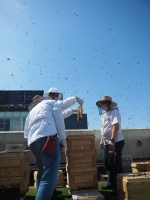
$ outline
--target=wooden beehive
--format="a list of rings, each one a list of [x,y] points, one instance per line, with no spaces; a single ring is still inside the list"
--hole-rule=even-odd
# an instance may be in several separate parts
[[[64,175],[63,170],[59,170],[59,177],[56,187],[64,187]],[[34,171],[34,187],[36,187],[36,183],[37,171]]]
[[[150,162],[132,162],[131,166],[132,168],[132,173],[142,172],[146,172],[147,170],[147,165],[150,164]]]
[[[96,163],[96,151],[95,153],[91,152],[88,153],[88,154],[84,152],[85,153],[72,152],[68,153],[68,151],[66,151],[66,171],[70,173],[79,172],[91,171],[92,172],[97,170]]]
[[[14,189],[19,188],[20,192],[24,194],[28,191],[29,185],[29,173],[24,176],[10,177],[12,176],[7,177],[4,177],[0,178],[0,187],[3,188],[12,189],[10,188]]]
[[[71,135],[67,136],[66,140],[67,140],[66,161],[67,182],[67,187],[69,187],[71,191],[71,192],[76,191],[80,192],[83,191],[87,192],[85,191],[97,190],[98,188],[98,179],[97,172],[96,159],[95,138],[94,134],[87,134],[83,135]]]
[[[76,191],[80,191],[82,192],[84,190],[89,190],[96,189],[97,191],[98,187],[98,180],[97,171],[92,171],[94,172],[88,172],[72,173],[68,173],[67,171],[67,182],[68,186],[71,190],[71,191],[75,190]]]
[[[71,135],[67,136],[66,141],[67,139],[67,150],[68,152],[75,151],[81,152],[84,151],[90,151],[95,152],[95,138],[94,134],[87,134],[83,135]]]
[[[117,180],[118,196],[119,200],[142,200],[140,199],[149,200],[150,198],[150,172],[141,172],[141,173],[123,174],[118,174],[117,176]]]
[[[27,174],[29,174],[30,170],[29,151],[24,151],[20,152],[10,152],[12,153],[4,152],[0,152],[0,177],[15,177],[20,176],[18,177],[25,176]]]

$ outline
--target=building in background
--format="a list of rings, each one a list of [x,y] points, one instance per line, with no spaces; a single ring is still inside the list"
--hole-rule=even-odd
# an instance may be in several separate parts
[[[25,120],[28,114],[28,107],[31,102],[32,102],[32,98],[36,95],[40,95],[43,96],[43,90],[39,90],[33,91],[30,90],[26,91],[17,91],[11,90],[13,91],[0,91],[0,131],[19,131],[24,130],[24,126]]]
[[[20,131],[24,130],[24,126],[25,120],[28,114],[28,107],[31,102],[32,102],[32,98],[36,95],[44,96],[43,95],[44,91],[42,90],[33,90],[35,91],[30,90],[16,91],[15,90],[9,91],[3,90],[1,91],[0,92],[0,131]],[[69,117],[65,119],[65,125],[66,129],[86,129],[88,128],[87,123],[87,114],[83,114],[83,118],[79,123],[77,120],[77,116],[78,115],[74,114]]]
[[[66,130],[73,129],[88,129],[87,118],[87,114],[83,114],[82,117],[82,119],[79,123],[77,120],[77,114],[72,114],[71,116],[65,119],[65,128]]]

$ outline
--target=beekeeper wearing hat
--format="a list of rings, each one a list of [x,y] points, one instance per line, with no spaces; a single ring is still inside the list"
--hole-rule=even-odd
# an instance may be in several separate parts
[[[62,115],[63,119],[70,116],[73,112],[77,112],[78,110],[77,108],[67,109],[68,108],[77,102],[80,105],[82,105],[84,101],[78,97],[74,96],[68,98],[62,101],[61,99],[63,95],[62,91],[61,93],[57,88],[50,88],[48,92],[47,92],[42,96],[37,95],[33,98],[33,102],[29,105],[29,109],[30,113],[27,117],[25,125],[24,137],[28,139],[28,144],[30,147],[32,152],[34,153],[35,157],[37,157],[35,150],[34,144],[38,142],[37,140],[36,142],[37,136],[40,137],[44,137],[47,132],[47,124],[43,121],[47,119],[46,118],[49,118],[50,113],[48,113],[52,110],[47,107],[45,111],[44,105],[48,102],[50,103],[52,101],[54,104],[54,110],[56,121],[56,130],[58,127],[58,133],[59,143],[61,147],[61,150],[63,153],[66,147],[66,143],[64,131],[64,128],[61,123],[62,123],[62,119],[61,117],[55,108],[56,107],[58,106],[61,110]],[[41,163],[37,161],[40,160],[36,158],[36,162],[39,169],[36,180],[37,186],[37,195],[36,200],[46,200],[43,195],[43,199],[39,199],[42,190],[39,190],[39,186],[43,180],[41,179],[44,175],[43,170],[41,164],[38,163]],[[37,120],[39,122],[37,123],[42,123],[43,128],[42,129],[45,128],[45,131],[44,131],[41,136],[41,128],[37,128],[36,125],[34,128],[32,127]],[[62,197],[55,194],[51,194],[51,198],[52,200],[54,195],[54,199],[63,199]],[[48,122],[48,127],[49,129],[52,125],[53,126],[52,122]],[[58,180],[58,178],[59,170],[56,176],[57,180],[54,186],[54,188]],[[59,135],[59,133],[60,127],[62,127],[62,130]],[[60,126],[59,123],[59,117],[60,119]],[[41,111],[40,109],[39,105],[40,107],[41,105]],[[45,117],[45,119],[42,119],[43,116],[43,118]],[[42,114],[41,116],[41,112],[43,112]],[[58,157],[59,158],[60,154]]]
[[[42,96],[46,98],[50,97],[52,99],[57,101],[57,102],[61,107],[63,111],[63,117],[66,118],[72,115],[74,113],[72,112],[77,112],[78,110],[78,108],[76,108],[66,109],[68,108],[75,104],[76,102],[80,105],[83,105],[84,101],[78,97],[77,96],[73,96],[69,97],[64,100],[62,100],[63,94],[63,93],[56,88],[53,87],[49,89],[48,92],[47,92]]]
[[[64,141],[65,141],[65,130],[64,119],[62,115],[62,110],[59,104],[55,100],[49,99],[43,99],[43,97],[38,97],[33,101],[34,105],[30,111],[25,121],[24,136],[28,141],[28,145],[30,148],[36,159],[36,163],[38,170],[36,181],[36,187],[37,191],[36,200],[50,200],[58,180],[59,169],[60,165],[60,148],[59,144]]]
[[[61,92],[56,88],[53,87],[49,89],[48,92],[44,93],[43,97],[38,95],[37,95],[33,98],[33,102],[29,105],[29,111],[30,111],[37,105],[42,101],[51,100],[49,99],[57,101],[57,104],[61,107],[62,111],[63,118],[66,118],[72,115],[73,113],[78,111],[78,108],[74,108],[68,109],[70,107],[76,103],[76,101],[79,105],[83,105],[84,101],[83,100],[76,96],[72,96],[65,99],[66,100],[61,100],[63,95],[63,93]],[[65,139],[60,141],[61,143],[61,151],[64,152],[66,147],[66,141]]]
[[[101,116],[102,123],[101,134],[102,136],[99,145],[100,148],[104,150],[104,162],[106,170],[108,174],[108,178],[107,185],[101,188],[104,190],[105,189],[113,189],[113,194],[117,194],[117,188],[116,177],[118,173],[123,173],[122,160],[122,152],[124,145],[124,138],[122,134],[121,127],[121,116],[117,106],[117,103],[113,101],[111,97],[109,96],[103,96],[101,100],[97,101],[96,104],[101,111],[102,109]],[[111,158],[114,160],[113,164],[109,162],[109,158]],[[113,154],[113,157],[109,157],[112,156]]]
[[[61,100],[63,95],[63,93],[61,92],[56,88],[53,87],[49,89],[48,92],[44,93],[43,97],[38,95],[37,95],[33,98],[33,102],[29,105],[29,111],[30,111],[38,104],[43,101],[48,100],[53,100],[57,101],[57,104],[61,107],[62,111],[63,118],[66,118],[72,115],[74,111],[75,112],[78,112],[78,108],[74,108],[68,109],[70,107],[76,103],[76,101],[79,105],[83,105],[84,101],[78,97],[77,96],[73,96],[69,97],[64,100]],[[60,143],[62,154],[65,150],[66,146],[66,141],[65,139],[60,141],[61,145]]]

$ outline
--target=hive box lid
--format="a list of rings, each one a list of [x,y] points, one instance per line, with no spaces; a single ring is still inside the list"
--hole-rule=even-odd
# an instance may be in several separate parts
[[[105,197],[98,191],[93,191],[93,192],[79,193],[72,195],[72,199],[75,200],[77,200],[77,197],[80,196],[85,196],[83,197],[88,196],[99,196],[101,200],[105,199]]]
[[[12,152],[23,151],[23,144],[6,144],[5,149],[6,152]]]
[[[119,174],[117,175],[117,179],[122,179],[122,181],[127,182],[137,182],[146,181],[150,181],[150,172],[141,172],[139,173],[133,173],[123,174]]]

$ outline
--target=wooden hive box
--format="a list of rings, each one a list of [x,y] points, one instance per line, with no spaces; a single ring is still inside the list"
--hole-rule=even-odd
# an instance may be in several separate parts
[[[90,152],[87,154],[86,152],[82,153],[71,152],[66,151],[66,171],[68,171],[70,173],[78,172],[95,171],[97,170],[96,161],[96,151],[95,153],[91,152]]]
[[[21,152],[10,152],[12,153],[4,152],[0,152],[0,177],[7,177],[14,176],[12,177],[20,176],[24,176],[30,172],[30,166],[29,155],[29,151],[23,151]]]
[[[12,188],[19,188],[20,192],[24,194],[25,193],[28,191],[29,185],[29,172],[28,174],[24,176],[10,177],[4,177],[0,178],[0,187],[9,189]]]
[[[68,173],[67,171],[67,182],[68,186],[71,190],[72,191],[78,191],[82,192],[87,190],[88,191],[93,190],[97,190],[98,188],[98,175],[97,171],[92,171],[94,172],[88,172],[72,173]]]
[[[147,173],[148,172],[150,171],[150,164],[147,164],[146,169]]]
[[[150,172],[144,172],[140,173],[124,174],[118,174],[117,176],[117,180],[118,196],[119,200],[149,200],[150,198]]]
[[[150,162],[132,162],[131,166],[132,168],[132,173],[142,172],[146,172],[147,170],[147,165],[150,164]]]
[[[69,135],[66,137],[67,143],[67,148],[68,152],[75,151],[84,151],[88,152],[86,151],[91,151],[95,152],[95,138],[94,134],[87,134],[83,135]]]
[[[59,179],[57,183],[56,187],[64,187],[64,175],[63,170],[59,170]],[[35,171],[34,174],[34,187],[36,187],[36,183],[37,171]]]

